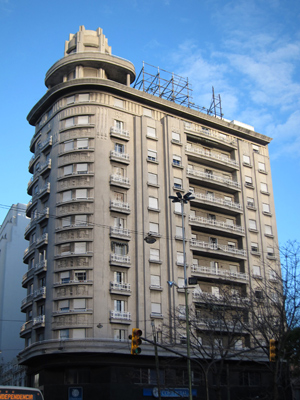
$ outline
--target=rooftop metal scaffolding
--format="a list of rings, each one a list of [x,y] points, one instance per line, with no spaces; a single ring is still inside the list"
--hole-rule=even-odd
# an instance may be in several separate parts
[[[192,90],[190,85],[188,79],[162,69],[143,62],[143,66],[135,82],[133,87],[137,89],[145,92],[190,108],[207,113],[208,114],[222,118],[221,101],[220,95],[218,95],[218,101],[216,101],[213,88],[213,96],[210,108],[201,107],[192,102],[192,95],[191,97]]]

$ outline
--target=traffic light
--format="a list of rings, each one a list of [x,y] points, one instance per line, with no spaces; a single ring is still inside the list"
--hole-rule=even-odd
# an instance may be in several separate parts
[[[269,342],[269,361],[271,362],[275,362],[277,358],[278,354],[278,341],[277,341],[274,339],[270,339]]]
[[[142,331],[141,330],[137,328],[133,328],[132,331],[132,335],[129,335],[129,339],[131,339],[131,354],[136,355],[140,354],[141,352],[141,348],[139,347],[142,343],[142,341],[140,337],[142,335]]]

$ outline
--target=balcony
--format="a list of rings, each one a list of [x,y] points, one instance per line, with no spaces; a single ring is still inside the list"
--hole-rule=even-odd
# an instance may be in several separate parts
[[[29,162],[28,170],[31,174],[32,173],[34,168],[33,169],[34,165],[39,158],[39,155],[35,154],[31,157],[31,158]]]
[[[131,261],[130,256],[126,255],[120,255],[115,253],[111,253],[110,256],[110,265],[122,266],[125,267],[129,268],[131,265]]]
[[[22,286],[24,287],[28,281],[29,280],[33,277],[34,273],[34,268],[31,268],[23,275],[22,280]]]
[[[229,270],[221,270],[214,268],[202,266],[194,265],[192,265],[191,268],[192,275],[198,276],[198,277],[219,279],[228,281],[232,281],[242,283],[248,283],[249,279],[249,278],[248,274],[240,272],[232,272]]]
[[[48,139],[40,143],[39,144],[39,151],[42,152],[48,148],[48,147],[52,146],[52,137],[51,135]]]
[[[235,215],[243,212],[243,209],[241,204],[223,199],[218,197],[215,197],[211,195],[207,195],[200,193],[195,192],[193,195],[195,198],[192,202],[201,202],[203,208],[209,209],[210,210],[212,206],[216,211],[218,211],[229,214]]]
[[[220,167],[224,170],[230,171],[239,169],[239,165],[237,161],[232,159],[228,156],[223,155],[219,153],[206,150],[198,146],[195,146],[191,144],[187,144],[185,148],[188,157],[197,161],[201,159],[202,163],[206,165]]]
[[[130,240],[130,233],[128,229],[114,227],[110,227],[110,237],[113,237],[125,240]]]
[[[38,180],[39,174],[37,171],[30,179],[27,186],[27,191],[28,195],[32,195],[32,189],[34,185]]]
[[[215,254],[219,256],[224,256],[224,258],[239,258],[246,259],[246,251],[242,249],[238,249],[234,247],[223,245],[219,245],[202,241],[198,241],[194,239],[190,239],[190,249],[204,253],[210,253]]]
[[[37,264],[35,266],[35,274],[39,274],[39,273],[47,271],[47,260],[43,260],[41,261]]]
[[[234,331],[236,333],[240,332],[241,333],[247,333],[247,332],[244,327],[245,327],[245,323],[244,322],[242,323],[238,321],[227,320],[225,321],[221,319],[203,318],[199,318],[195,321],[198,328],[210,331],[223,331],[227,332],[230,330]],[[234,349],[231,350],[234,351]]]
[[[49,218],[50,212],[49,213],[49,209],[50,208],[46,207],[41,211],[43,212],[38,213],[37,222],[40,223],[45,219]]]
[[[34,291],[34,298],[36,299],[45,298],[46,296],[46,287],[44,286],[40,288],[39,289]]]
[[[42,236],[37,239],[36,243],[36,247],[38,248],[46,244],[48,244],[48,233],[44,233]]]
[[[43,326],[45,326],[45,315],[41,315],[33,319],[33,327],[36,328]]]
[[[68,314],[77,314],[90,313],[90,315],[93,311],[93,309],[89,308],[81,308],[83,309],[76,308],[78,309],[74,309],[58,310],[53,312],[54,317],[55,316],[57,315]]]
[[[240,296],[240,295],[225,296],[219,295],[215,295],[211,293],[199,291],[194,291],[192,295],[193,301],[196,302],[208,303],[223,304],[240,307],[249,305],[249,298]]]
[[[24,298],[21,303],[21,311],[23,312],[28,306],[32,304],[33,298],[33,294],[30,294]]]
[[[203,217],[189,215],[189,221],[191,225],[197,226],[201,227],[206,228],[207,231],[220,232],[225,232],[229,233],[233,236],[244,236],[244,229],[242,226],[231,224],[227,224],[224,222],[212,219],[208,219]]]
[[[36,226],[37,220],[36,222],[36,217],[34,218],[32,218],[28,225],[27,225],[25,229],[24,236],[25,240],[29,240],[29,236],[31,232]]]
[[[130,209],[129,203],[126,203],[121,201],[115,200],[111,200],[110,203],[110,210],[113,211],[122,212],[120,213],[130,214],[131,210]]]
[[[39,198],[43,197],[45,195],[50,193],[50,184],[49,182],[47,183],[39,190],[38,194]]]
[[[110,282],[110,293],[114,294],[129,295],[131,294],[131,287],[129,283],[119,282]]]
[[[233,193],[237,191],[240,191],[241,187],[240,183],[237,182],[222,176],[211,173],[209,173],[202,171],[197,170],[193,168],[188,167],[187,170],[187,175],[188,175],[190,179],[205,182],[206,182],[208,187],[213,187]]]
[[[116,174],[114,174],[110,176],[110,185],[124,187],[122,188],[129,189],[130,187],[130,185],[129,178]]]
[[[65,279],[65,280],[58,282],[56,282],[52,285],[55,287],[63,286],[68,285],[89,285],[93,284],[93,280],[75,280]]]
[[[29,246],[29,247],[25,249],[23,257],[23,263],[27,264],[28,262],[29,257],[34,253],[36,246],[36,242],[32,242]]]
[[[127,142],[130,138],[129,133],[129,131],[113,126],[110,129],[110,135],[114,137],[121,138],[119,139],[127,140]]]
[[[110,322],[119,323],[123,323],[130,324],[131,322],[131,316],[130,312],[120,311],[110,311]]]
[[[40,174],[42,174],[48,170],[49,169],[51,169],[51,159],[50,159],[43,164],[41,164],[39,170]]]
[[[110,160],[119,162],[127,164],[131,163],[130,162],[129,158],[129,154],[124,153],[112,150],[110,153]]]
[[[192,134],[196,135],[197,138],[201,137],[205,140],[209,139],[210,140],[219,144],[223,145],[223,147],[228,148],[236,148],[237,146],[237,139],[233,137],[217,131],[207,128],[194,124],[185,123],[184,128],[187,132],[191,132]]]
[[[33,321],[31,320],[26,322],[21,326],[20,332],[20,336],[23,337],[29,332],[31,331],[33,325]]]

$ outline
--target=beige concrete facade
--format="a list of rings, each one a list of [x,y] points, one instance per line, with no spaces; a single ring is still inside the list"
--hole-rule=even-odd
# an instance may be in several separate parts
[[[183,285],[183,267],[181,214],[167,196],[192,191],[196,198],[185,206],[186,251],[189,276],[198,277],[198,285],[190,290],[189,298],[190,304],[199,302],[198,292],[215,295],[221,280],[239,296],[245,297],[258,281],[271,279],[278,263],[278,245],[268,146],[270,139],[247,126],[222,120],[129,87],[135,78],[134,66],[128,61],[113,56],[101,29],[94,31],[81,30],[66,42],[65,57],[54,64],[47,73],[45,82],[49,90],[28,114],[28,122],[36,128],[30,144],[33,156],[29,163],[29,170],[33,175],[28,184],[28,193],[33,196],[26,209],[31,222],[25,234],[30,244],[23,257],[28,269],[22,285],[27,288],[28,300],[21,305],[28,321],[21,327],[21,335],[25,340],[25,349],[20,355],[21,361],[27,363],[34,357],[57,352],[74,353],[80,351],[102,353],[113,351],[118,340],[118,353],[129,354],[128,336],[134,326],[142,329],[144,337],[152,337],[152,320],[161,339],[167,326],[172,325],[170,315],[184,304],[184,290],[169,287],[166,281],[171,280]],[[143,240],[150,233],[157,238],[156,242],[150,246]],[[153,349],[145,345],[143,352],[153,355]]]

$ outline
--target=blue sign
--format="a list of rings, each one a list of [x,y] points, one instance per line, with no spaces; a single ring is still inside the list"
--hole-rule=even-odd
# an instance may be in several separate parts
[[[68,392],[68,400],[83,400],[83,388],[81,387],[69,387]]]
[[[189,389],[185,388],[171,388],[167,389],[161,389],[160,392],[161,397],[173,397],[171,398],[178,397],[184,397],[188,398],[189,396]],[[159,396],[157,387],[155,387],[151,389],[149,388],[144,388],[143,391],[143,395],[146,396],[152,396],[156,398],[160,397]],[[192,396],[197,396],[197,390],[193,388],[192,392]]]

